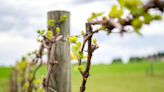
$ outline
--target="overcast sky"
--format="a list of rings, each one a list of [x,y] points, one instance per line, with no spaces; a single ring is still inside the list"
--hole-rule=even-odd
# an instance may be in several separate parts
[[[28,52],[36,49],[40,45],[36,41],[37,34],[35,30],[42,29],[46,29],[47,17],[47,12],[53,10],[67,10],[71,12],[71,35],[78,34],[84,29],[85,23],[87,19],[92,12],[102,12],[107,13],[113,4],[117,3],[116,0],[0,0],[0,65],[14,65],[15,61],[20,59],[20,57]],[[110,63],[113,58],[120,57],[126,62],[130,56],[142,56],[151,55],[151,54],[164,51],[164,20],[160,21],[155,21],[148,26],[146,24],[141,30],[144,36],[140,37],[135,34],[128,34],[123,37],[114,34],[107,36],[106,33],[100,33],[100,36],[95,36],[98,40],[98,44],[100,44],[100,48],[94,53],[93,58],[93,63]]]

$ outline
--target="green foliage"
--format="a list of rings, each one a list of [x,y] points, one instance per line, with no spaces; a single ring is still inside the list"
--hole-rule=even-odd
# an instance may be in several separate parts
[[[91,22],[97,18],[103,15],[103,13],[101,12],[97,13],[92,13],[92,15],[88,18],[88,22]]]
[[[84,69],[84,67],[85,66],[82,65],[78,66],[78,70],[81,71],[85,70]]]
[[[162,16],[160,15],[156,15],[152,17],[154,18],[152,19],[157,20],[162,20]]]
[[[81,42],[77,42],[76,44],[79,49],[81,46]]]
[[[114,18],[120,18],[123,14],[123,10],[121,9],[117,9],[119,8],[115,5],[114,5],[109,13],[109,15],[107,16]]]
[[[139,31],[140,28],[142,27],[143,23],[140,18],[137,18],[133,20],[132,23],[131,23],[134,29],[137,34],[141,35],[141,33]]]
[[[79,50],[78,46],[74,45],[73,47],[72,45],[72,51],[74,55],[78,56],[79,52]]]
[[[147,13],[145,13],[144,16],[144,23],[146,24],[150,24],[150,23],[153,19],[152,15],[151,15]]]
[[[37,33],[42,36],[44,36],[46,34],[46,30],[37,30]]]
[[[45,92],[45,90],[41,87],[40,87],[36,89],[36,92]]]
[[[55,21],[53,20],[48,20],[48,23],[47,23],[49,27],[54,27],[55,25]]]
[[[36,79],[33,83],[36,85],[38,85],[42,84],[42,79]]]
[[[81,31],[81,34],[84,38],[85,36],[85,32],[83,31]]]
[[[37,76],[34,76],[34,70],[36,67],[37,66],[30,64],[32,63],[27,62],[26,58],[23,57],[19,62],[18,61],[12,71],[14,72],[13,75],[10,76],[16,76],[15,78],[17,79],[12,79],[15,81],[13,85],[13,86],[18,85],[19,85],[17,88],[18,91],[16,92],[27,92],[31,86],[29,85],[32,85],[32,90],[34,90],[29,92],[42,92],[44,91],[42,87],[42,84],[43,78],[34,78]],[[31,80],[33,80],[32,82],[31,84]]]
[[[143,14],[144,13],[144,9],[141,7],[143,5],[141,1],[142,0],[118,0],[119,3],[122,9],[124,8],[128,8],[128,9],[133,16],[139,16]]]
[[[115,58],[114,60],[113,58],[112,64],[121,64],[122,63],[122,59],[120,58]]]
[[[97,39],[93,39],[92,42],[95,44],[97,44]]]
[[[120,7],[125,7],[129,9],[132,8],[136,8],[142,5],[143,5],[141,1],[142,0],[118,0],[120,5],[122,6]]]
[[[39,42],[43,41],[42,40],[42,37],[46,35],[46,30],[37,30],[38,35],[37,40]]]
[[[141,28],[143,23],[142,22],[140,18],[137,18],[132,21],[132,26],[136,29],[140,29]]]
[[[144,9],[142,8],[131,8],[129,9],[132,15],[137,17],[143,14],[144,14]]]
[[[84,56],[83,55],[80,51],[81,44],[79,41],[77,44],[72,46],[72,51],[73,55],[75,55],[78,59],[82,59]],[[78,44],[79,42],[80,44]]]
[[[144,58],[140,57],[132,57],[129,59],[129,63],[135,63],[144,62]]]
[[[84,58],[84,54],[79,51],[78,57],[79,59],[83,59]]]
[[[104,26],[102,26],[97,29],[100,31],[102,31],[106,29]]]
[[[46,36],[45,37],[50,40],[54,39],[53,38],[53,34],[52,31],[48,30]]]
[[[60,22],[65,22],[68,18],[68,16],[64,15],[63,15],[59,21]]]
[[[84,57],[83,53],[80,52],[81,47],[82,43],[77,40],[79,39],[75,36],[71,37],[69,39],[72,44],[72,52],[73,56],[77,57],[77,59],[83,59]]]
[[[57,26],[55,31],[58,35],[59,34],[61,30],[60,30],[59,26],[58,28]]]
[[[123,8],[125,4],[124,5],[124,0],[118,0],[118,1],[120,5],[121,9],[123,9]]]
[[[27,61],[21,61],[19,64],[19,65],[21,69],[21,70],[25,70],[25,69],[27,66]]]
[[[28,90],[29,85],[30,84],[26,82],[25,84],[24,82],[23,88],[24,90]]]
[[[76,43],[78,40],[79,39],[75,36],[71,37],[70,36],[69,41],[72,43]]]

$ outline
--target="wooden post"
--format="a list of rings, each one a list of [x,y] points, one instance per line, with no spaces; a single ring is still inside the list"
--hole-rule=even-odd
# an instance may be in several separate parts
[[[56,59],[58,62],[58,64],[54,65],[53,69],[53,73],[51,73],[50,78],[50,82],[49,86],[53,89],[56,91],[54,92],[71,92],[71,71],[70,54],[70,44],[68,39],[64,40],[63,40],[58,43],[56,48],[55,55]],[[52,20],[56,21],[60,20],[62,16],[66,16],[68,17],[66,21],[58,25],[56,25],[57,28],[57,26],[61,28],[60,34],[64,36],[64,38],[68,38],[66,37],[70,36],[70,13],[67,11],[51,11],[49,12],[48,13],[48,20]],[[53,92],[55,91],[51,91],[49,92]]]

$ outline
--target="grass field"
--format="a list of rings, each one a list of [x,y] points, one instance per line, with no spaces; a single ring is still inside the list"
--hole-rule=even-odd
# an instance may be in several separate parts
[[[91,75],[88,80],[87,85],[86,92],[164,92],[164,63],[161,63],[157,62],[159,63],[154,63],[154,75],[152,76],[146,74],[146,69],[149,68],[150,64],[148,63],[140,63],[122,64],[102,65],[94,65],[91,69]],[[7,92],[8,86],[8,84],[9,68],[0,67],[0,92]],[[72,70],[72,92],[79,92],[79,87],[81,83],[81,79],[82,79],[78,71],[75,70],[73,65]],[[38,75],[41,75],[45,73],[45,68],[41,68],[39,72],[38,71]]]
[[[8,92],[9,90],[9,86],[8,88],[9,83],[10,69],[5,67],[0,67],[0,92]]]

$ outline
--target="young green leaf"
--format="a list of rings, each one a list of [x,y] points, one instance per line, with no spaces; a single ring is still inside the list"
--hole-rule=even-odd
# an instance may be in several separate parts
[[[143,14],[144,14],[144,9],[142,8],[133,8],[133,7],[129,9],[132,15],[135,16],[139,16]]]
[[[60,22],[63,22],[67,20],[68,18],[68,16],[64,15],[63,15],[60,20]]]
[[[123,8],[125,4],[124,5],[124,0],[118,0],[119,3],[121,7],[122,10]]]
[[[152,17],[154,18],[152,19],[158,20],[162,20],[162,16],[160,15],[156,15]]]
[[[39,35],[44,36],[46,32],[46,30],[37,30],[37,32]]]
[[[92,41],[95,45],[97,43],[97,39],[93,39]]]
[[[143,36],[142,35],[139,29],[135,28],[136,35],[137,33],[139,36]]]
[[[109,13],[109,15],[107,16],[114,18],[120,18],[123,14],[123,10],[121,9],[119,10],[116,5],[114,5]]]
[[[95,18],[96,17],[92,16],[88,18],[88,22],[92,22]]]
[[[71,37],[70,36],[69,41],[72,43],[76,43],[78,40],[79,39],[75,36]]]
[[[83,65],[79,65],[78,68],[79,71],[83,71],[84,69]]]
[[[137,18],[131,21],[133,22],[131,23],[134,28],[136,29],[140,29],[142,27],[143,23],[139,18]]]
[[[29,83],[26,82],[26,84],[25,82],[23,86],[24,90],[27,90],[29,86]]]
[[[20,62],[20,66],[21,70],[25,70],[25,69],[27,66],[27,61],[23,60]]]
[[[79,49],[81,46],[81,42],[77,42],[76,44]]]
[[[144,15],[144,23],[146,24],[150,24],[150,23],[153,19],[152,15],[151,15],[147,13],[145,14]]]
[[[83,59],[84,57],[83,53],[79,52],[78,57],[79,59]]]
[[[95,19],[103,15],[103,13],[101,12],[97,13],[92,13],[92,15],[88,18],[88,22],[91,22]]]
[[[53,39],[53,35],[52,31],[48,30],[46,36],[47,39],[52,40]]]
[[[76,61],[77,60],[77,56],[75,56],[72,52],[71,55],[71,61]]]
[[[106,29],[104,28],[106,27],[102,26],[101,27],[97,29],[100,31],[102,31]]]
[[[137,18],[133,20],[132,23],[131,23],[135,31],[138,35],[141,35],[140,31],[138,30],[142,27],[143,23],[139,18]]]
[[[81,31],[81,34],[84,38],[85,36],[85,32],[83,31]]]
[[[53,20],[48,20],[48,26],[50,27],[54,27],[55,25],[55,21]]]
[[[60,30],[59,26],[58,28],[57,26],[55,31],[58,35],[59,34],[61,30]]]
[[[142,5],[142,1],[140,0],[121,0],[124,2],[124,6],[129,9],[131,8],[135,8],[133,7],[137,8]]]
[[[79,48],[75,45],[73,47],[72,45],[72,50],[73,56],[74,54],[77,58],[79,54]]]
[[[35,79],[34,82],[35,85],[39,85],[42,84],[42,79]]]

